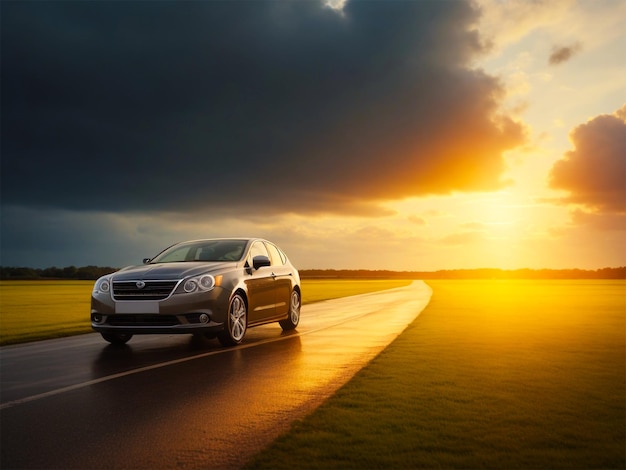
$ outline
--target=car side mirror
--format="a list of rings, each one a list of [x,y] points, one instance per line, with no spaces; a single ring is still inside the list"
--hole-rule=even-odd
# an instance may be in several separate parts
[[[257,270],[264,266],[268,266],[272,265],[270,259],[266,256],[260,255],[253,257],[253,266],[255,270]]]
[[[151,258],[144,258],[143,260],[143,264],[148,264],[151,260]]]

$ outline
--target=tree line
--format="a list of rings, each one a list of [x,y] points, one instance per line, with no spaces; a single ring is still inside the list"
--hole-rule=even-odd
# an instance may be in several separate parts
[[[461,269],[430,271],[401,271],[379,270],[322,270],[318,269],[300,270],[301,277],[311,279],[316,278],[320,279],[343,278],[384,279],[471,279],[626,279],[626,266],[612,268],[608,267],[595,270],[571,269],[526,269],[506,270],[493,268],[473,269]]]
[[[491,269],[463,269],[428,271],[356,270],[314,269],[299,270],[301,277],[305,279],[421,279],[566,279],[626,279],[626,266],[614,268],[603,268],[595,270],[569,269],[521,269],[513,270]],[[43,269],[23,267],[0,267],[0,280],[46,280],[58,279],[95,280],[104,275],[114,272],[117,268],[108,267],[88,266],[80,267],[70,266],[62,268],[52,267]]]

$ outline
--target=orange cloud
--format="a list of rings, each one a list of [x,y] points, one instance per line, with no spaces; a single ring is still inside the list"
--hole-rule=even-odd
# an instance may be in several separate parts
[[[592,213],[577,209],[571,212],[572,222],[576,225],[582,225],[594,228],[594,229],[602,231],[611,231],[626,230],[626,218],[624,215],[616,214]]]
[[[569,136],[575,148],[567,152],[562,159],[554,164],[549,175],[549,185],[554,189],[569,191],[569,196],[559,199],[560,203],[582,205],[595,212],[604,213],[626,213],[626,105],[612,115],[601,115],[573,129]]]

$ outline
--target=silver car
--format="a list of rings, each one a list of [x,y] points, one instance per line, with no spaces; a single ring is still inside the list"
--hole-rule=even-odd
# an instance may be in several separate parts
[[[100,333],[105,340],[114,344],[125,344],[134,334],[175,333],[188,333],[210,338],[217,337],[224,346],[236,345],[243,341],[247,328],[277,321],[284,330],[296,329],[300,319],[301,291],[299,273],[292,265],[283,251],[274,244],[262,239],[213,239],[189,241],[171,246],[153,258],[144,259],[144,265],[127,267],[96,280],[91,299],[91,323],[94,330]]]

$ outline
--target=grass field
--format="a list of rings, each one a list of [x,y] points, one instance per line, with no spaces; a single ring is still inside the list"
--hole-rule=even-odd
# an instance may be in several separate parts
[[[90,312],[90,297],[94,281],[0,281],[0,345],[11,344],[49,338],[67,336],[91,331],[89,316]]]
[[[90,297],[94,281],[0,281],[0,345],[4,345],[91,332],[89,317],[90,311]],[[411,281],[393,280],[306,280],[302,281],[303,303],[307,303],[407,285]]]
[[[430,304],[401,336],[316,411],[292,426],[292,430],[261,453],[247,467],[251,469],[403,469],[426,468],[619,469],[626,468],[626,283],[622,281],[428,281],[434,292]]]

